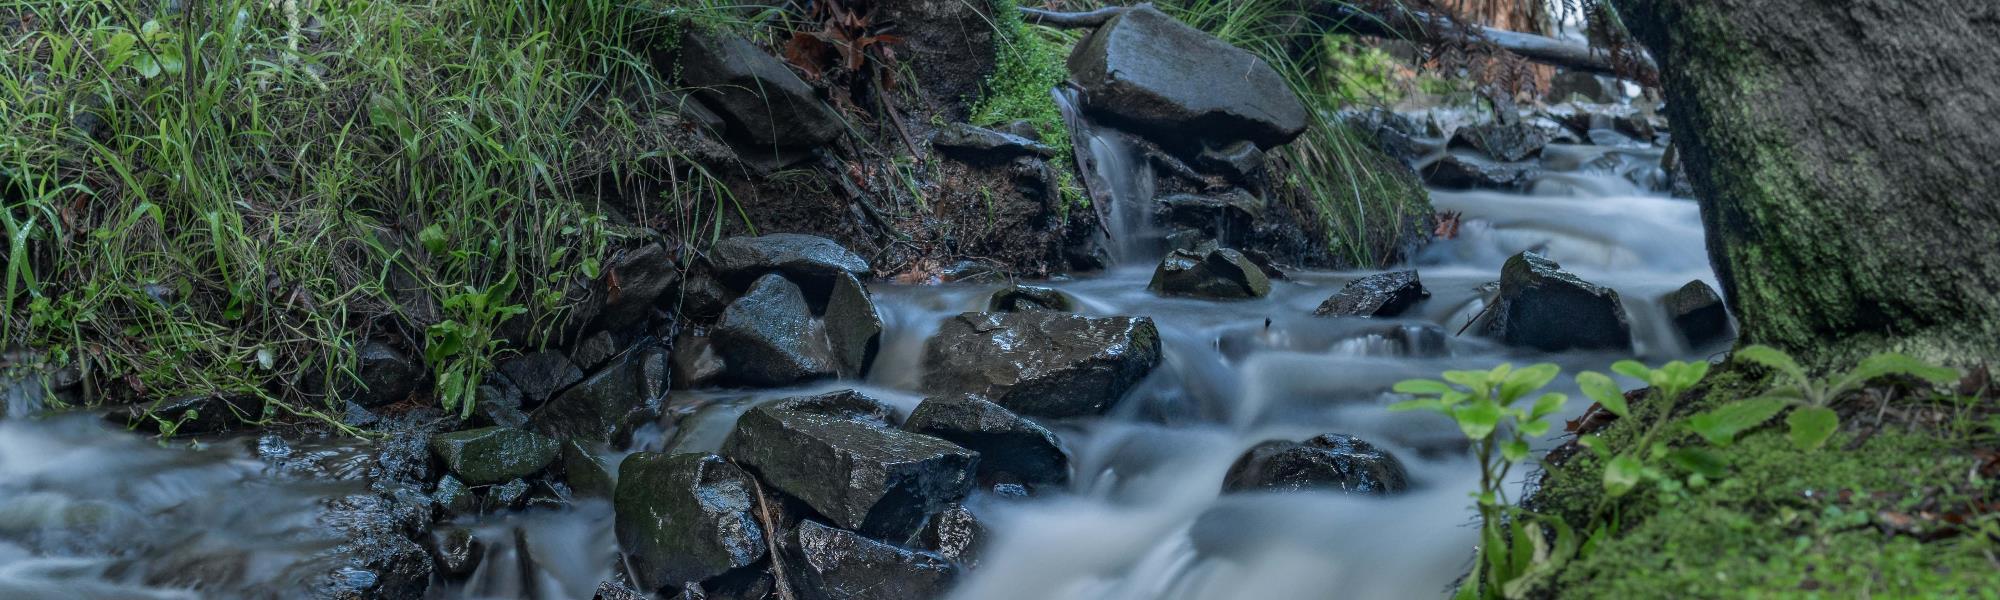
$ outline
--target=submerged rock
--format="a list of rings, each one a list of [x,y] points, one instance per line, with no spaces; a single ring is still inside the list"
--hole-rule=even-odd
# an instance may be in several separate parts
[[[791,544],[799,555],[796,567],[802,571],[803,587],[815,596],[833,600],[901,600],[944,597],[959,571],[950,561],[931,553],[908,550],[870,539],[855,533],[808,520],[800,523]]]
[[[1005,313],[967,313],[947,319],[925,347],[923,388],[937,395],[977,395],[1025,416],[1057,418],[1102,414],[1160,363],[1162,355],[1158,330],[1149,317],[1119,317],[1093,318],[1049,311]]]
[[[1727,310],[1722,300],[1713,288],[1703,281],[1695,280],[1661,298],[1660,303],[1676,330],[1691,348],[1701,348],[1730,338],[1733,334]]]
[[[821,145],[838,137],[845,128],[839,116],[819,99],[814,89],[796,76],[790,68],[743,37],[726,33],[711,33],[687,26],[680,37],[677,65],[666,65],[660,72],[678,74],[682,83],[711,108],[722,114],[729,125],[729,136],[742,140],[746,149],[769,153],[772,148],[803,148]]]
[[[1416,271],[1409,270],[1377,274],[1361,278],[1349,283],[1341,290],[1323,302],[1314,312],[1315,316],[1393,317],[1398,315],[1430,296],[1430,292],[1424,288]]]
[[[534,430],[557,438],[622,444],[634,429],[659,417],[667,390],[667,366],[664,351],[649,350],[631,354],[567,390],[532,413],[529,420]]]
[[[907,430],[940,438],[979,453],[980,459],[977,471],[981,481],[1000,481],[1034,485],[1065,486],[1069,479],[1069,459],[1056,436],[1047,429],[983,398],[963,396],[959,397],[926,399],[913,410],[902,426]]]
[[[760,561],[767,554],[766,533],[752,512],[756,506],[751,476],[718,455],[689,453],[670,456],[651,452],[639,452],[626,457],[620,465],[614,503],[616,537],[642,588],[651,589],[702,581]]]
[[[839,372],[828,351],[822,329],[814,320],[802,291],[789,280],[775,273],[763,276],[725,311],[712,336],[716,349],[725,362],[725,378],[742,384],[757,386],[780,386],[835,376]]]
[[[1288,143],[1305,131],[1308,115],[1305,107],[1278,73],[1256,56],[1146,6],[1139,6],[1114,17],[1079,43],[1067,62],[1072,79],[1082,89],[1085,108],[1122,125],[1132,127],[1151,138],[1198,147],[1195,143],[1248,140],[1267,150]]]
[[[845,378],[862,378],[867,374],[878,352],[883,325],[882,320],[865,286],[851,274],[842,273],[837,276],[823,316],[824,329],[839,375]]]
[[[1224,492],[1330,490],[1356,494],[1388,495],[1405,491],[1408,486],[1408,476],[1400,460],[1362,440],[1341,434],[1323,434],[1301,443],[1284,440],[1272,440],[1261,443],[1246,452],[1228,470],[1222,486]]]
[[[1587,282],[1561,269],[1559,264],[1533,252],[1524,252],[1509,259],[1503,268],[1498,297],[1486,330],[1487,334],[1499,338],[1508,345],[1528,347],[1550,352],[1578,349],[1629,350],[1631,341],[1628,317],[1615,290]]]
[[[1149,290],[1166,295],[1221,299],[1259,298],[1269,294],[1271,283],[1263,269],[1236,250],[1217,247],[1205,247],[1193,251],[1177,250],[1170,253],[1157,268],[1149,285]]]
[[[768,273],[781,273],[816,298],[822,298],[832,287],[837,275],[844,273],[862,278],[869,274],[869,265],[862,258],[830,239],[806,234],[779,233],[753,237],[731,237],[717,242],[707,256],[716,276],[725,284],[735,289],[745,289]]]
[[[486,551],[486,545],[471,529],[463,527],[452,527],[447,529],[431,532],[430,551],[438,572],[447,579],[458,580],[469,577],[477,570]]]
[[[558,441],[532,432],[506,427],[487,427],[478,429],[440,434],[432,438],[431,451],[447,469],[465,483],[476,486],[499,483],[535,474],[549,466],[558,455]]]
[[[963,499],[971,487],[978,454],[939,439],[894,429],[854,411],[867,409],[853,400],[864,397],[854,393],[844,400],[839,396],[816,397],[807,402],[783,402],[752,409],[739,418],[724,446],[724,453],[757,473],[766,483],[802,501],[841,526],[884,537],[901,537],[921,526],[925,517]]]
[[[1023,285],[1013,285],[994,292],[988,301],[988,310],[994,312],[1011,312],[1027,310],[1046,310],[1066,312],[1074,312],[1074,303],[1069,296],[1053,288]]]

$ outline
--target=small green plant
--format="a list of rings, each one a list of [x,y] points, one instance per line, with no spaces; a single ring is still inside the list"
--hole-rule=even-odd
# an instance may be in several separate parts
[[[1509,509],[1504,490],[1510,470],[1530,455],[1529,440],[1546,435],[1552,425],[1549,419],[1567,402],[1567,395],[1552,392],[1535,395],[1532,402],[1522,402],[1553,380],[1561,371],[1555,364],[1543,363],[1516,370],[1508,363],[1486,371],[1469,370],[1444,372],[1443,381],[1415,379],[1397,383],[1393,390],[1418,397],[1389,406],[1391,411],[1428,411],[1451,417],[1471,443],[1481,471],[1480,489],[1473,493],[1482,521],[1481,560],[1477,560],[1469,584],[1461,588],[1460,597],[1503,598],[1509,588],[1519,590],[1544,573],[1552,572],[1560,559],[1572,555],[1577,544],[1571,528],[1557,521],[1551,523],[1556,532],[1556,548],[1548,548],[1538,520],[1525,512]],[[1511,553],[1495,551],[1508,548],[1507,539],[1514,540]]]
[[[1847,395],[1860,390],[1868,382],[1885,376],[1900,375],[1913,376],[1934,384],[1948,384],[1960,380],[1958,370],[1937,366],[1899,353],[1880,353],[1869,357],[1847,372],[1824,379],[1815,379],[1788,354],[1769,346],[1753,345],[1736,350],[1735,357],[1771,368],[1778,372],[1779,384],[1760,396],[1731,403],[1691,417],[1690,424],[1695,432],[1716,445],[1728,445],[1741,432],[1757,427],[1788,408],[1793,409],[1786,419],[1788,437],[1797,448],[1807,450],[1820,448],[1840,426],[1839,416],[1832,405]]]
[[[432,325],[427,332],[426,359],[436,374],[438,400],[447,411],[459,410],[461,418],[470,418],[481,379],[492,366],[492,355],[502,343],[493,336],[500,324],[512,317],[528,311],[524,306],[506,303],[515,288],[515,278],[511,273],[498,282],[482,291],[467,287],[464,292],[446,299],[443,303],[444,310],[455,318]]]
[[[1579,436],[1578,442],[1606,459],[1602,482],[1609,497],[1624,496],[1642,483],[1651,482],[1668,491],[1677,491],[1683,482],[1661,467],[1664,461],[1692,472],[1689,483],[1700,486],[1706,479],[1720,476],[1720,460],[1702,448],[1685,448],[1671,449],[1661,436],[1673,422],[1664,411],[1649,422],[1636,442],[1614,455],[1609,455],[1598,436]],[[1671,407],[1706,376],[1711,364],[1704,361],[1689,362],[1673,361],[1655,370],[1636,361],[1626,360],[1612,364],[1613,372],[1647,383],[1656,395],[1658,407]],[[1618,386],[1610,376],[1594,372],[1582,372],[1577,377],[1577,383],[1584,393],[1606,410],[1622,419],[1632,419],[1633,414]]]

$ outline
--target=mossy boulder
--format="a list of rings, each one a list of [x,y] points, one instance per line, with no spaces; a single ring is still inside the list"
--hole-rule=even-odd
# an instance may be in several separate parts
[[[536,474],[549,466],[557,456],[559,448],[556,440],[533,432],[498,426],[440,434],[432,438],[430,446],[432,452],[448,471],[467,484],[476,486],[500,483]]]

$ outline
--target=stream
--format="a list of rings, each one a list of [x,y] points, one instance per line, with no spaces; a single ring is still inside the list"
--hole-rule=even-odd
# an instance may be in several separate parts
[[[1084,315],[1148,315],[1157,321],[1166,354],[1162,365],[1104,417],[1048,422],[1072,454],[1071,485],[1022,499],[980,489],[966,503],[992,533],[952,597],[962,600],[1045,599],[1421,598],[1442,596],[1466,569],[1477,537],[1468,495],[1479,475],[1454,424],[1436,415],[1387,412],[1392,383],[1449,370],[1549,361],[1563,365],[1569,419],[1586,407],[1568,375],[1634,355],[1651,362],[1701,357],[1674,334],[1656,299],[1693,279],[1713,282],[1695,202],[1645,192],[1614,165],[1657,165],[1660,150],[1650,145],[1553,145],[1543,153],[1544,173],[1525,193],[1433,190],[1435,208],[1465,215],[1458,238],[1437,241],[1413,261],[1434,296],[1401,318],[1315,319],[1312,309],[1346,282],[1373,272],[1294,272],[1262,299],[1228,302],[1159,297],[1146,289],[1155,264],[1119,247],[1120,266],[1093,276],[1045,283],[1072,296]],[[16,398],[0,426],[0,598],[288,598],[305,577],[333,568],[322,560],[357,523],[327,527],[327,520],[377,513],[326,509],[365,493],[371,442],[314,446],[269,436],[160,444],[80,415],[31,419],[32,399]],[[886,330],[869,378],[785,389],[676,391],[661,425],[641,430],[632,450],[715,451],[740,413],[761,401],[853,387],[889,403],[905,416],[917,403],[923,344],[949,315],[982,310],[995,285],[901,286],[878,283],[871,287]],[[583,499],[565,508],[500,513],[468,523],[490,542],[479,570],[464,583],[429,586],[433,598],[585,598],[618,567],[610,503]],[[1633,353],[1543,353],[1502,346],[1458,329],[1486,306],[1481,286],[1495,280],[1507,256],[1537,248],[1579,277],[1619,290],[1632,321]],[[1411,490],[1385,498],[1316,493],[1219,495],[1224,472],[1244,450],[1264,440],[1305,438],[1328,432],[1351,434],[1391,451],[1409,468]],[[1086,140],[1105,149],[1104,169],[1134,159],[1114,143]],[[1112,207],[1122,227],[1144,227],[1128,207]]]

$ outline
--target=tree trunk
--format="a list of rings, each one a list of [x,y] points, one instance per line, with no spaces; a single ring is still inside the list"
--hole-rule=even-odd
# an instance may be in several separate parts
[[[1767,343],[1819,362],[1846,361],[1873,352],[1893,349],[1950,361],[2000,357],[2000,206],[2000,66],[2000,2],[1958,0],[1615,0],[1623,20],[1659,64],[1673,135],[1700,201],[1712,261],[1742,325],[1741,343]]]

